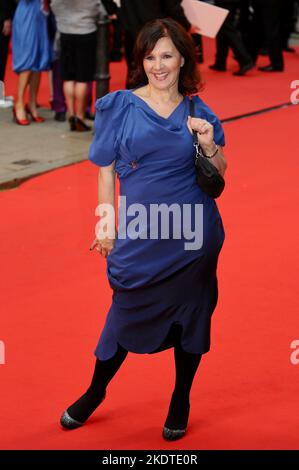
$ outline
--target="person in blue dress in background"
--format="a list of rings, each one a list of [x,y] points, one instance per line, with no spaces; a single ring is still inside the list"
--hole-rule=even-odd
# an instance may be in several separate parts
[[[166,18],[148,22],[140,32],[135,47],[135,60],[136,68],[133,78],[133,89],[113,92],[98,100],[96,106],[95,134],[90,150],[90,160],[99,167],[99,204],[114,208],[115,172],[119,178],[121,199],[117,232],[110,215],[110,233],[97,234],[91,246],[107,259],[107,274],[113,293],[111,306],[95,352],[96,362],[93,378],[85,394],[64,411],[60,421],[64,428],[73,429],[83,424],[105,398],[107,386],[127,356],[128,351],[141,354],[158,352],[174,347],[176,380],[162,434],[168,440],[178,439],[185,435],[190,411],[190,393],[193,380],[202,356],[210,347],[210,330],[211,316],[217,303],[218,292],[216,271],[218,256],[224,240],[224,230],[216,202],[201,190],[196,181],[192,128],[197,132],[199,141],[204,153],[223,175],[227,166],[222,149],[224,145],[224,135],[219,119],[198,96],[194,96],[195,117],[189,115],[190,95],[196,94],[200,87],[200,78],[197,68],[195,47],[189,34],[174,20]],[[150,213],[156,204],[170,209],[176,207],[183,215],[186,207],[191,208],[190,229],[195,238],[202,232],[201,243],[189,244],[191,237],[187,234],[184,217],[170,228],[166,237],[162,229],[163,221],[157,225],[153,218],[139,220],[136,225],[136,211]],[[202,219],[198,219],[195,213],[198,207],[202,208]]]
[[[19,75],[18,82],[17,99],[13,110],[15,122],[20,125],[30,125],[29,116],[33,122],[43,122],[44,120],[37,112],[37,96],[40,80],[40,71],[50,70],[51,56],[51,47],[48,32],[48,21],[49,7],[48,0],[20,0],[16,9],[13,21],[12,34],[13,70]],[[29,84],[29,102],[26,106],[24,100],[26,89]]]

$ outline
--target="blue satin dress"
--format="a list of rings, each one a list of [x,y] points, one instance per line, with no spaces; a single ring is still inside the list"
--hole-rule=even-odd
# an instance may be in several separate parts
[[[17,7],[13,20],[12,35],[13,69],[16,73],[29,70],[36,72],[49,70],[51,59],[51,47],[48,35],[48,12],[43,0],[20,0]]]
[[[189,113],[189,99],[187,95],[168,118],[161,117],[142,99],[129,90],[122,90],[107,95],[96,102],[95,136],[90,148],[89,159],[98,166],[108,166],[115,160],[115,170],[120,181],[121,214],[115,246],[107,258],[107,274],[110,285],[113,290],[112,301],[95,353],[100,360],[107,360],[114,355],[119,344],[129,351],[137,353],[154,353],[173,345],[165,342],[173,325],[179,325],[181,329],[180,343],[184,350],[193,353],[206,353],[210,347],[210,329],[211,317],[217,303],[218,291],[216,271],[218,256],[224,240],[223,224],[215,201],[200,189],[196,181],[193,140],[186,124]],[[140,214],[140,207],[132,204],[141,204],[148,216],[153,204],[160,205],[164,203],[167,207],[174,204],[183,211],[186,204],[190,209],[190,229],[202,232],[202,244],[195,244],[192,249],[186,249],[186,242],[190,241],[190,236],[183,230],[183,217],[175,225],[173,219],[167,238],[162,235],[161,222],[158,223],[157,236],[150,238],[152,220],[148,217],[145,223],[141,221],[138,228],[139,237],[120,235],[121,228],[123,234],[131,234],[130,227],[136,227],[136,215]],[[214,140],[219,145],[224,146],[224,134],[219,119],[199,97],[195,97],[195,116],[208,120],[214,127]],[[200,228],[193,209],[196,205],[203,207]],[[181,228],[181,237],[176,235],[175,228]]]

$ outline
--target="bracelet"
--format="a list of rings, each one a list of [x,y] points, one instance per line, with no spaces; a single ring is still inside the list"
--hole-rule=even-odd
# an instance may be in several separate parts
[[[205,155],[203,152],[203,156],[206,158],[210,159],[214,157],[217,153],[219,149],[219,146],[215,144],[216,145],[216,149],[214,153],[211,155]]]

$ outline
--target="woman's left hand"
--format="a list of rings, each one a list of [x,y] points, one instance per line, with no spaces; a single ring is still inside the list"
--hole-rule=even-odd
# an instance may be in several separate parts
[[[218,170],[223,177],[227,167],[227,164],[222,151],[222,148],[216,145],[214,141],[214,130],[213,125],[204,119],[196,118],[188,116],[187,126],[188,126],[190,133],[193,130],[197,132],[198,140],[199,143],[204,155],[215,155],[210,161]]]
[[[203,150],[211,148],[215,146],[214,141],[214,129],[212,124],[205,120],[200,118],[196,118],[188,116],[187,126],[192,134],[192,130],[196,131],[198,136],[198,140],[200,145],[203,149]]]

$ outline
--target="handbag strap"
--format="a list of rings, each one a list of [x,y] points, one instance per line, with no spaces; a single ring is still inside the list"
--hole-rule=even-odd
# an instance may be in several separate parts
[[[199,143],[198,140],[197,132],[196,131],[192,129],[193,141],[193,146],[195,147],[196,151],[196,158],[200,157],[199,156],[203,157],[203,153]],[[195,109],[194,102],[192,98],[189,98],[189,113],[191,117],[195,117]]]

